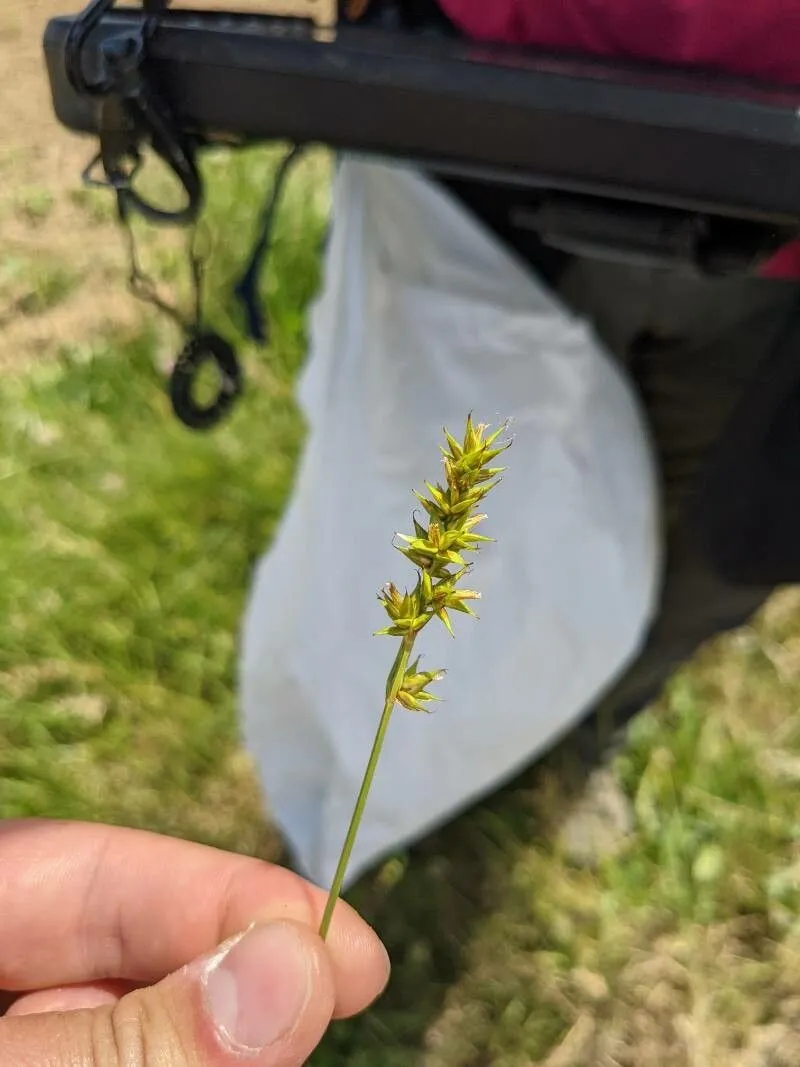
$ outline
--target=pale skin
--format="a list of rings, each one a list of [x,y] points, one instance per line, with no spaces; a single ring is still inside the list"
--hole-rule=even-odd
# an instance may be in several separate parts
[[[0,1063],[24,1067],[253,1067],[297,1067],[306,1062],[332,1020],[363,1012],[383,990],[389,975],[388,957],[376,934],[349,906],[338,904],[326,943],[317,934],[327,894],[280,867],[181,841],[131,830],[62,822],[29,820],[0,823],[0,991],[8,1009],[0,1020]]]

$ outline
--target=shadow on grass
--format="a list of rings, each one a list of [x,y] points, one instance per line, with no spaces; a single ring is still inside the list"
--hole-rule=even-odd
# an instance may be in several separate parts
[[[534,921],[535,907],[530,883],[516,885],[519,857],[534,844],[544,854],[552,852],[559,820],[548,813],[548,797],[557,791],[557,812],[562,813],[581,792],[588,765],[579,759],[574,736],[488,797],[399,856],[373,870],[348,894],[348,899],[379,932],[393,961],[393,976],[385,995],[368,1014],[334,1027],[310,1063],[317,1067],[370,1067],[376,1063],[386,1067],[489,1067],[497,1062],[494,1043],[507,1048],[507,1027],[513,1027],[514,985],[533,981],[532,953],[559,950],[546,925]],[[551,1049],[571,1026],[570,1014],[544,996],[541,1012],[528,1016],[519,1047]]]

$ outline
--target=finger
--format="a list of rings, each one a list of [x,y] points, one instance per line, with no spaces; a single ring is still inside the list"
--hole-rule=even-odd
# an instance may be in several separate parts
[[[302,1067],[327,1029],[335,1006],[335,982],[329,954],[316,934],[303,924],[281,922],[255,926],[211,957],[184,968],[158,984],[126,995],[117,1005],[88,1010],[0,1019],[0,1062],[22,1067],[139,1067],[240,1067],[244,1061],[254,1067]]]
[[[326,894],[285,869],[250,858],[231,855],[211,848],[137,831],[86,824],[32,820],[0,825],[0,988],[17,991],[115,979],[150,985],[258,920],[290,919],[318,928]],[[388,959],[376,934],[345,904],[337,907],[328,942],[336,983],[336,1016],[345,1017],[361,1011],[382,991],[388,976]]]
[[[133,986],[129,983],[108,981],[61,987],[20,994],[8,1009],[7,1016],[13,1016],[82,1010],[116,1004],[123,996],[132,991]]]

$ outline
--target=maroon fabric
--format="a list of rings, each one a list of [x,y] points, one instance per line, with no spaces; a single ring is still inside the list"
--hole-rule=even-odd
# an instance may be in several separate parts
[[[757,77],[800,86],[800,0],[439,0],[448,15],[468,33],[480,38],[532,44],[547,48],[578,50],[596,55],[649,60],[672,64],[684,64]]]
[[[576,51],[603,57],[641,60],[692,67],[734,75],[743,75],[800,87],[800,0],[439,0],[445,11],[466,33],[480,39],[535,45],[546,49]],[[771,275],[800,277],[800,245],[793,245],[778,256],[766,270]]]

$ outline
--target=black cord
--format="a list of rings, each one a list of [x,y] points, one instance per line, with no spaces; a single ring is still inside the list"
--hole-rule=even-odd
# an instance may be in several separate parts
[[[195,308],[195,319],[193,323],[174,306],[161,297],[153,280],[142,268],[134,232],[124,201],[120,204],[119,219],[127,244],[129,268],[128,286],[131,292],[136,298],[160,311],[173,321],[184,333],[196,332],[200,324],[202,277],[202,265],[193,251],[194,229],[190,238],[189,249],[189,257],[192,269],[192,278]]]
[[[246,323],[246,332],[250,339],[260,344],[267,344],[269,337],[268,320],[261,308],[259,298],[260,281],[271,246],[275,220],[280,197],[291,169],[306,149],[302,146],[294,146],[285,156],[276,173],[270,193],[262,213],[260,225],[247,267],[235,287],[234,292],[243,309]]]

